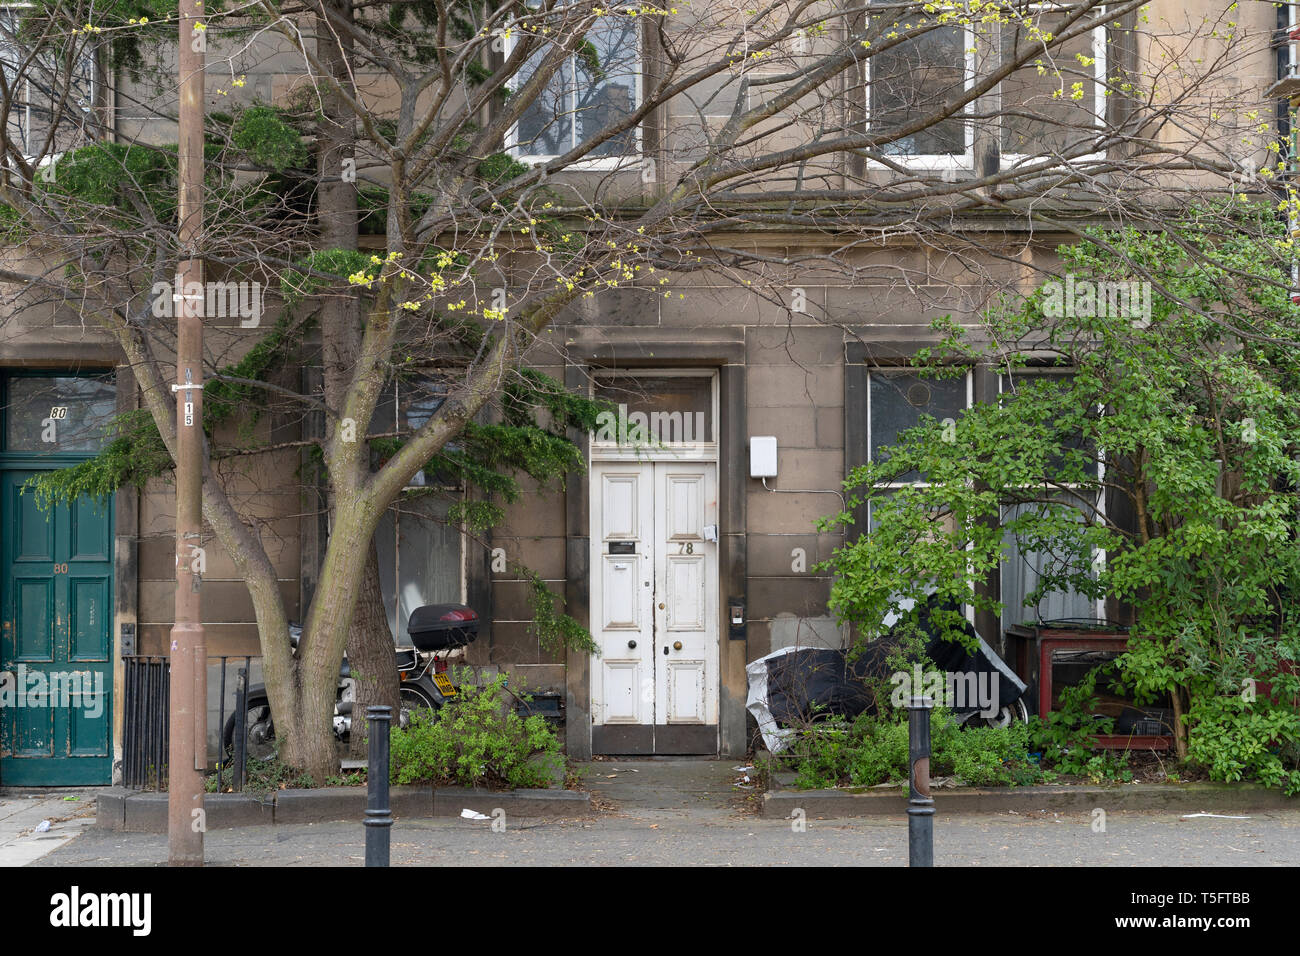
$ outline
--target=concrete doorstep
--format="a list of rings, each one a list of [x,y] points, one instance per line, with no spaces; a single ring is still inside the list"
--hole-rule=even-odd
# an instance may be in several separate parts
[[[935,789],[932,794],[937,814],[982,814],[1012,812],[1022,814],[1057,811],[1088,812],[1098,807],[1108,811],[1135,811],[1153,813],[1234,813],[1300,809],[1300,798],[1285,796],[1281,791],[1250,784],[1197,783],[1193,784],[1134,784],[1107,786],[1050,786]],[[763,795],[762,814],[765,818],[790,819],[798,809],[808,818],[823,819],[880,816],[905,817],[908,803],[906,786],[875,789],[796,790],[775,788]]]
[[[367,797],[366,787],[340,787],[305,790],[289,789],[262,794],[240,793],[204,794],[206,828],[210,830],[263,825],[316,823],[364,819]],[[417,786],[391,786],[390,805],[395,820],[460,816],[464,808],[489,816],[499,808],[509,817],[578,817],[591,813],[589,793],[563,790],[534,790],[494,791],[472,788]],[[168,793],[134,791],[121,788],[106,788],[97,795],[96,828],[128,832],[164,833],[167,829]]]

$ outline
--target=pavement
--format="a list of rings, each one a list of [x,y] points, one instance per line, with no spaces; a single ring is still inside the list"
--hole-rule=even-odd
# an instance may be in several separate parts
[[[585,780],[600,814],[583,820],[497,820],[443,819],[398,820],[391,831],[393,865],[465,866],[650,865],[832,865],[905,866],[908,860],[906,819],[774,820],[758,817],[755,794],[736,760],[641,759],[598,761],[585,765]],[[941,866],[1293,866],[1300,862],[1300,810],[1205,817],[1116,811],[1099,820],[1090,813],[961,815],[944,819],[940,800],[935,826],[935,863]],[[205,855],[210,865],[279,866],[361,865],[365,849],[361,820],[354,822],[254,827],[210,832],[205,839]],[[165,835],[84,830],[27,862],[40,866],[163,866],[167,856]]]
[[[95,789],[91,788],[58,789],[0,788],[0,866],[23,866],[37,860],[75,838],[95,823]],[[48,828],[41,829],[44,821],[49,821]]]

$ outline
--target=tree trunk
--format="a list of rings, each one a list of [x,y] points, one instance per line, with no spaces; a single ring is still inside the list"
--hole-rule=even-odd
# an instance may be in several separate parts
[[[367,506],[351,507],[345,496],[334,509],[335,519],[318,584],[305,624],[298,659],[300,718],[297,732],[281,752],[287,762],[309,774],[319,783],[340,769],[331,726],[339,667],[353,625],[369,562],[374,561],[373,534],[378,520]],[[393,668],[391,640],[387,646],[389,670]]]
[[[348,637],[347,652],[355,690],[349,752],[353,758],[366,757],[367,726],[365,720],[366,706],[385,705],[393,708],[394,727],[399,713],[399,685],[394,656],[394,637],[391,633],[381,588],[376,550],[372,546],[367,560],[352,627]]]
[[[332,728],[332,719],[337,687],[337,669],[332,680],[320,680],[320,675],[299,667],[300,680],[296,681],[291,696],[298,706],[278,711],[272,699],[272,714],[280,747],[279,756],[284,763],[309,775],[317,786],[339,771],[339,759]]]
[[[1175,686],[1170,695],[1174,717],[1174,740],[1177,758],[1181,761],[1186,761],[1188,752],[1187,731],[1185,720],[1185,709],[1182,688]]]
[[[361,546],[373,555],[370,536],[354,537],[343,531],[350,523],[338,513],[338,475],[327,474],[327,499],[333,529],[310,608],[304,608],[304,630],[292,694],[296,706],[285,731],[272,703],[283,760],[311,775],[319,783],[339,769],[332,721],[339,665],[350,627],[353,597],[363,588],[361,569],[354,567]],[[354,181],[345,175],[345,161],[353,158],[354,122],[337,90],[327,85],[322,91],[322,114],[319,126],[317,208],[319,242],[322,249],[357,249],[357,207]],[[338,290],[326,294],[321,302],[322,360],[326,406],[337,413],[348,389],[360,335],[356,298],[350,291]],[[349,35],[333,29],[323,9],[316,18],[318,54],[331,80],[350,91],[352,49]],[[352,663],[354,670],[378,673],[364,648]],[[326,0],[336,15],[351,18],[350,0]],[[339,424],[332,414],[326,414],[325,437],[328,441]],[[354,723],[364,737],[364,711],[354,712]],[[388,648],[388,669],[393,671],[392,642],[385,636]],[[332,554],[340,545],[339,536],[349,539],[342,547],[345,557]],[[350,474],[343,487],[352,486],[358,476]],[[374,584],[378,594],[377,563]]]

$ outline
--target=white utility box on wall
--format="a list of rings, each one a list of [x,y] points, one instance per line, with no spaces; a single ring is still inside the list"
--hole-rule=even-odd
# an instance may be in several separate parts
[[[773,436],[751,436],[749,440],[750,474],[751,478],[763,478],[776,477],[778,456],[777,438]]]

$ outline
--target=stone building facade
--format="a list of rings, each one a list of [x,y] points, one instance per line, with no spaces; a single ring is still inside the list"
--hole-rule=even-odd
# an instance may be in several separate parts
[[[948,247],[898,242],[839,251],[834,238],[779,229],[722,238],[762,249],[768,261],[807,261],[820,252],[851,260],[852,283],[838,269],[810,266],[769,273],[759,289],[708,270],[674,279],[669,297],[649,287],[612,290],[571,307],[533,352],[532,364],[575,388],[606,397],[673,430],[660,442],[635,446],[577,434],[587,466],[560,491],[528,491],[486,539],[412,524],[395,512],[379,543],[395,638],[401,641],[411,601],[464,600],[484,616],[480,638],[466,651],[468,664],[516,673],[530,689],[563,692],[567,704],[566,744],[575,758],[597,753],[744,754],[755,741],[745,706],[747,663],[792,645],[841,646],[850,636],[827,609],[830,577],[818,568],[844,537],[816,530],[817,518],[841,512],[844,475],[923,412],[945,418],[971,402],[997,399],[999,374],[981,366],[943,386],[918,380],[905,366],[918,347],[935,341],[931,320],[948,315],[970,325],[995,294],[1032,289],[1051,266],[1064,233],[1026,232],[1013,220],[982,219],[957,233]],[[108,757],[121,760],[123,656],[166,653],[173,588],[172,487],[158,481],[113,495],[107,553],[112,607],[101,610],[103,665],[113,688]],[[41,449],[30,444],[19,411],[46,401],[33,383],[58,391],[70,380],[92,376],[105,385],[93,398],[101,412],[138,408],[136,383],[107,335],[51,309],[26,309],[0,322],[0,364],[7,417],[4,471],[16,475],[81,460],[88,448]],[[301,464],[297,453],[282,452],[260,458],[237,485],[275,562],[286,605],[296,617],[310,600],[327,532],[317,506],[287,479]],[[228,557],[213,547],[204,578],[203,604],[210,654],[216,657],[258,653],[252,604]],[[530,631],[526,583],[508,569],[517,561],[537,571],[603,648],[600,656],[548,653]],[[288,52],[244,52],[234,71],[249,78],[237,97],[275,102],[293,91],[298,64]],[[1262,102],[1277,65],[1265,47],[1231,78],[1242,106]],[[672,140],[684,117],[665,114],[643,129],[640,148],[669,168],[684,146]],[[213,353],[236,356],[256,338],[236,322],[210,328]],[[776,439],[776,474],[751,478],[751,445],[756,436]],[[979,132],[964,155],[970,169],[999,162],[997,138]],[[255,426],[264,437],[302,437],[302,423],[270,416]],[[1265,33],[1275,28],[1272,8],[1241,10],[1248,27]],[[116,121],[135,136],[152,119],[120,104]],[[975,623],[996,647],[1006,622],[981,618]],[[3,501],[6,523],[26,506],[12,495]],[[175,135],[161,123],[152,135],[162,143]],[[1172,15],[1175,4],[1155,2],[1152,10]],[[634,191],[641,178],[632,172],[623,187]]]

